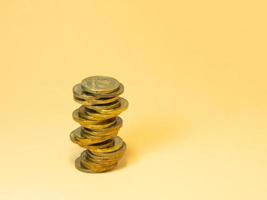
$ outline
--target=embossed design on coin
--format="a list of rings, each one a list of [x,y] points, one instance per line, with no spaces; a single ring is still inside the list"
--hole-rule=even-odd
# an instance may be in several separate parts
[[[93,76],[85,79],[79,84],[75,85],[73,89],[73,94],[74,100],[83,105],[73,112],[73,119],[81,125],[81,126],[71,132],[70,137],[71,141],[86,149],[75,162],[76,168],[84,172],[99,173],[109,171],[115,168],[118,162],[122,157],[126,149],[126,145],[121,138],[117,136],[119,130],[122,126],[122,119],[118,115],[128,108],[128,101],[125,99],[118,96],[124,91],[124,86],[115,79],[110,77],[100,76]]]
[[[120,84],[116,79],[110,77],[102,76],[93,76],[84,79],[81,84],[82,88],[86,91],[93,94],[103,94],[110,93],[114,91],[119,88]]]

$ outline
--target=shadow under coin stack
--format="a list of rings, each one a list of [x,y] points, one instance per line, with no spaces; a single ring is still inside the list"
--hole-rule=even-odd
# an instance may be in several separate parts
[[[73,112],[73,119],[82,126],[71,132],[70,137],[73,143],[74,142],[87,150],[82,152],[79,158],[77,158],[75,162],[76,168],[82,171],[87,172],[97,173],[109,171],[116,167],[117,164],[123,155],[126,149],[126,145],[122,139],[117,136],[118,132],[122,125],[122,119],[118,115],[128,108],[128,101],[125,99],[118,96],[123,93],[124,89],[123,85],[114,78],[102,76],[93,76],[85,79],[79,84],[75,85],[73,89],[74,100],[83,105]]]

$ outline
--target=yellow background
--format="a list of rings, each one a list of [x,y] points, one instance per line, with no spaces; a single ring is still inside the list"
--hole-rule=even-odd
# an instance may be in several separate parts
[[[262,0],[249,1],[233,0],[218,1],[206,0],[171,1],[139,0],[135,1],[117,0],[86,0],[82,1],[58,0],[0,0],[0,90],[1,94],[0,117],[0,199],[22,200],[75,199],[117,199],[230,200],[267,200],[267,194],[267,42],[267,22],[266,1]],[[72,120],[71,113],[78,105],[72,99],[72,86],[84,78],[93,75],[107,75],[115,77],[125,85],[125,92],[123,96],[129,100],[130,108],[122,114],[124,126],[118,134],[128,143],[128,151],[117,170],[102,174],[88,174],[77,171],[74,166],[74,160],[83,150],[69,141],[69,133],[79,125]]]

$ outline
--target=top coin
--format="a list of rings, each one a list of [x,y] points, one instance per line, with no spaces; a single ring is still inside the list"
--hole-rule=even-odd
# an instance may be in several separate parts
[[[90,77],[83,79],[81,85],[83,89],[87,92],[94,94],[103,94],[110,93],[114,91],[119,88],[120,84],[116,79],[110,77],[104,76],[93,76],[91,77]]]

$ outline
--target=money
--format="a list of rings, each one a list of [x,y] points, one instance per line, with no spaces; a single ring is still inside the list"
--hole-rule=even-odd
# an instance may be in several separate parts
[[[87,93],[82,89],[81,84],[78,84],[73,87],[73,96],[75,101],[86,106],[87,105],[99,105],[105,104],[112,103],[117,100],[118,100],[119,97],[117,96],[116,95],[109,98],[98,95],[98,97],[96,97],[91,94]]]
[[[105,94],[110,93],[118,89],[121,84],[115,79],[111,77],[103,76],[91,76],[93,77],[89,77],[82,80],[81,85],[84,90],[90,93],[95,94]]]
[[[117,116],[128,108],[128,100],[118,96],[123,93],[124,89],[123,85],[114,78],[103,76],[93,76],[84,79],[73,87],[73,96],[74,100],[82,105],[72,113],[73,119],[81,125],[80,127],[71,132],[70,137],[71,141],[86,149],[75,162],[76,168],[84,172],[99,173],[109,171],[115,168],[122,157],[127,147],[121,138],[117,136],[118,132],[122,125],[122,119]]]
[[[100,143],[104,142],[116,136],[118,132],[119,131],[110,132],[109,134],[105,135],[93,135],[83,134],[83,129],[80,127],[71,132],[70,137],[71,141],[72,141],[77,144],[81,146],[82,147],[90,149],[89,145]],[[113,141],[112,144],[114,143]],[[103,147],[102,145],[101,148]]]

